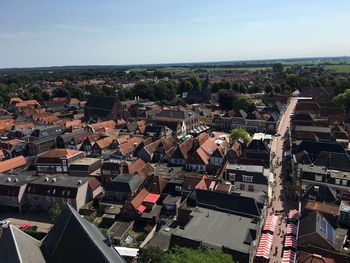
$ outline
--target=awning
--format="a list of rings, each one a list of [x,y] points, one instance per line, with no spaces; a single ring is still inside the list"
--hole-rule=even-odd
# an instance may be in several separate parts
[[[143,213],[145,211],[146,207],[141,204],[141,205],[138,206],[137,209],[140,213]]]
[[[273,233],[275,230],[277,223],[278,217],[275,215],[270,215],[272,216],[268,216],[266,220],[265,224],[263,228],[263,231],[269,231]]]
[[[287,224],[286,230],[286,234],[291,234],[296,235],[297,233],[297,225],[293,224]]]
[[[284,243],[284,247],[289,248],[294,248],[294,250],[297,246],[297,242],[295,237],[293,236],[286,236],[285,239]]]
[[[293,251],[289,250],[284,250],[283,253],[282,259],[282,263],[294,263],[295,257],[295,253]]]
[[[256,257],[262,257],[268,259],[269,259],[270,255],[270,253],[273,241],[273,235],[269,234],[270,233],[266,233],[261,236],[257,250]]]
[[[299,213],[298,214],[298,210],[294,209],[290,211],[288,215],[288,219],[292,219],[297,218]]]

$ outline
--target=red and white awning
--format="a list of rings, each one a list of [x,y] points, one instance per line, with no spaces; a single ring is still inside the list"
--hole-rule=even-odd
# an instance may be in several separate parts
[[[284,250],[283,253],[282,259],[282,263],[294,263],[295,261],[295,256],[296,256],[294,252],[290,250]]]
[[[298,211],[299,210],[294,209],[290,211],[288,215],[288,219],[292,219],[297,218],[298,214],[299,214]]]
[[[268,216],[266,220],[265,224],[263,228],[263,231],[269,231],[273,233],[275,229],[277,224],[278,218],[276,215],[270,215],[272,216]]]
[[[290,234],[295,235],[297,234],[297,225],[290,223],[292,224],[287,224],[286,230],[286,234]]]
[[[270,257],[270,253],[273,241],[273,235],[272,235],[268,233],[264,233],[266,234],[262,234],[257,250],[256,257],[263,257],[267,259]]]
[[[295,248],[297,247],[297,242],[295,237],[293,236],[286,236],[285,239],[284,243],[284,247]]]

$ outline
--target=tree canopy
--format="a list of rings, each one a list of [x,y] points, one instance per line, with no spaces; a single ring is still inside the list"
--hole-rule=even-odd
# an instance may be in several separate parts
[[[251,141],[252,139],[248,132],[245,129],[241,128],[236,128],[232,130],[230,134],[230,138],[233,140],[242,139],[247,143]]]
[[[149,248],[144,248],[140,250],[137,260],[138,263],[191,263],[232,263],[232,256],[224,253],[220,251],[212,250],[207,250],[193,249],[180,247],[176,247],[172,249],[167,252],[162,251],[159,247],[151,247]]]

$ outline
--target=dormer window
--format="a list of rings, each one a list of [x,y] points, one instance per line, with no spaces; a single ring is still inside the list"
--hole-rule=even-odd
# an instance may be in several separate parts
[[[242,175],[242,180],[245,182],[252,182],[253,180],[253,176]]]

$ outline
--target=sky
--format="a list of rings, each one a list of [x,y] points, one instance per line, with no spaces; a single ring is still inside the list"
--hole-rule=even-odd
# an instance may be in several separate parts
[[[68,65],[116,65],[221,61],[302,57],[345,56],[350,55],[350,0],[344,0],[130,0],[61,0],[57,1],[43,0],[0,0],[0,68],[14,67],[61,66]]]

